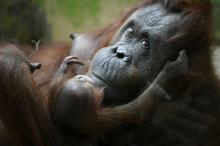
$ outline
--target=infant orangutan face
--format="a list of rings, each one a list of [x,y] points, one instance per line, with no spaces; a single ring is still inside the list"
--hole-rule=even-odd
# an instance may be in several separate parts
[[[56,124],[74,129],[80,129],[87,126],[94,120],[97,116],[97,111],[99,110],[99,106],[101,102],[103,93],[101,89],[95,86],[93,80],[87,76],[83,75],[79,75],[75,77],[74,77],[66,82],[60,91],[59,95],[58,96],[54,98],[53,108],[53,119]]]

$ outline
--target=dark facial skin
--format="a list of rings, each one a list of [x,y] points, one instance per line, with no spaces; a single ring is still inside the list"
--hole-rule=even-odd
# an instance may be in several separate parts
[[[176,58],[179,50],[172,50],[167,43],[166,39],[173,35],[178,27],[177,22],[181,19],[180,15],[170,12],[166,9],[160,4],[155,4],[148,7],[143,8],[134,13],[120,29],[113,39],[109,47],[100,50],[95,56],[89,72],[89,76],[95,81],[96,85],[106,87],[104,96],[104,104],[113,104],[122,102],[123,103],[129,101],[133,98],[137,96],[143,90],[152,82],[168,60],[172,60]]]

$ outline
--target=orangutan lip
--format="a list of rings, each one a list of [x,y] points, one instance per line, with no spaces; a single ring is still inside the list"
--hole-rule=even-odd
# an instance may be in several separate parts
[[[100,80],[106,84],[106,82],[100,77],[93,72],[92,71],[92,75],[96,78]]]
[[[109,83],[108,83],[95,73],[93,72],[92,71],[92,76],[93,76],[105,84],[111,87],[114,87]]]

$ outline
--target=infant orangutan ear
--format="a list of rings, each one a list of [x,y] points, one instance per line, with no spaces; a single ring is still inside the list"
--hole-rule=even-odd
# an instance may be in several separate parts
[[[41,68],[41,64],[39,63],[30,63],[29,65],[31,73],[34,73],[34,71],[40,69]]]

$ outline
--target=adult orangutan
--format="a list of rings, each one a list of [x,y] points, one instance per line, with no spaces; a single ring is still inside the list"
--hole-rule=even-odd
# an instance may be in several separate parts
[[[102,49],[94,56],[88,75],[93,80],[95,85],[104,88],[103,106],[122,105],[129,103],[149,87],[159,73],[167,62],[175,59],[179,51],[184,49],[189,59],[189,73],[170,80],[168,84],[164,88],[171,98],[170,102],[162,102],[151,115],[150,119],[145,120],[142,126],[126,125],[125,127],[114,129],[110,133],[99,139],[98,145],[180,145],[219,145],[218,135],[220,134],[220,130],[218,125],[220,113],[219,104],[219,85],[218,80],[214,73],[213,67],[211,61],[211,52],[210,48],[211,42],[211,2],[207,0],[198,1],[194,0],[167,0],[163,1],[146,1],[145,5],[137,9],[123,24],[111,40],[108,47]]]
[[[160,145],[168,146],[172,145],[177,146],[216,146],[220,145],[219,134],[220,136],[219,118],[220,114],[219,101],[220,95],[218,78],[215,76],[211,60],[211,52],[210,48],[211,42],[211,11],[212,9],[210,0],[148,0],[133,9],[131,16],[125,18],[122,25],[117,25],[117,27],[110,26],[115,37],[111,38],[100,35],[96,38],[98,40],[102,38],[108,42],[107,47],[103,48],[94,56],[87,76],[83,76],[83,81],[81,85],[81,78],[65,78],[72,74],[64,72],[60,74],[63,78],[59,81],[56,72],[51,85],[52,93],[51,113],[54,125],[55,135],[59,145],[95,145],[106,146],[110,145],[119,146],[138,146],[147,145],[151,146]],[[81,121],[83,122],[74,124],[75,120],[82,118],[84,114],[75,117],[69,118],[73,109],[74,116],[78,109],[69,105],[79,102],[78,97],[85,97],[78,93],[85,88],[79,89],[84,86],[84,82],[89,84],[88,92],[93,86],[103,89],[102,106],[98,104],[101,110],[94,110],[98,118]],[[177,56],[182,53],[184,49],[188,60],[188,71],[179,75],[179,70],[185,66],[178,65],[179,60],[184,60],[183,55]],[[4,113],[2,108],[1,113],[6,115],[1,121],[7,121],[9,111]],[[167,71],[166,62],[173,62],[168,64],[175,65],[171,69]],[[76,84],[79,90],[74,90],[72,84]],[[35,137],[31,135],[29,140],[33,143]],[[97,41],[97,46],[101,44],[105,45]],[[103,30],[104,35],[108,28]],[[171,71],[171,76],[166,75]],[[62,108],[62,104],[68,105]],[[44,136],[41,141],[45,142]],[[10,99],[10,95],[5,97]],[[16,133],[20,132],[17,128]],[[39,123],[40,127],[44,125]],[[75,125],[79,124],[81,128]],[[41,136],[45,134],[38,133]],[[37,116],[41,115],[40,111]],[[48,139],[49,143],[53,142]],[[166,79],[164,83],[162,79]]]

